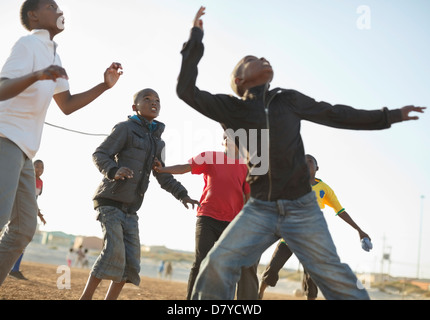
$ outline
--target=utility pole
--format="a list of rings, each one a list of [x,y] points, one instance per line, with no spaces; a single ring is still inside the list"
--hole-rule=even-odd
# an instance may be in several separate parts
[[[423,209],[424,195],[421,195],[420,217],[419,228],[418,250],[417,273],[416,278],[419,279],[420,267],[421,248],[422,229],[423,221]]]

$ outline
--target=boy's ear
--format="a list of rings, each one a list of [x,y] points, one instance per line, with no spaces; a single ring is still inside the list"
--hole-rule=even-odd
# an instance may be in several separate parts
[[[27,14],[27,16],[30,22],[33,21],[37,21],[38,19],[37,13],[34,11],[28,11]]]
[[[137,111],[136,106],[134,103],[132,106],[132,110],[135,111]]]

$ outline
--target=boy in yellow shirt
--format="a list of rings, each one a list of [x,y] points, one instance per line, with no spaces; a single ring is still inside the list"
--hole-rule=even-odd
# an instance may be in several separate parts
[[[319,168],[318,167],[317,161],[312,155],[306,154],[306,161],[309,169],[310,179],[310,183],[312,186],[312,190],[315,192],[318,204],[321,209],[325,208],[326,205],[334,209],[337,215],[356,230],[358,231],[360,239],[368,238],[370,242],[370,237],[356,224],[341,205],[332,189],[324,182],[322,180],[315,177],[316,172]],[[275,287],[279,277],[278,273],[288,260],[293,253],[288,246],[284,239],[281,239],[278,244],[272,256],[271,260],[264,271],[260,285],[259,292],[259,299],[263,298],[264,292],[267,286]],[[306,295],[308,300],[314,300],[317,298],[318,290],[317,286],[312,280],[306,270],[304,270],[304,275],[302,284],[303,290]]]

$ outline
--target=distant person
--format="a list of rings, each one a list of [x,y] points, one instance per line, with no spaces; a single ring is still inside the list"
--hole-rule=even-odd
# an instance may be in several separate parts
[[[72,266],[72,261],[75,254],[74,250],[72,249],[74,248],[70,248],[66,256],[66,259],[68,267],[71,268]]]
[[[324,182],[322,180],[315,177],[316,173],[319,169],[316,158],[308,154],[306,156],[306,161],[309,169],[310,179],[309,181],[316,196],[320,208],[324,209],[326,205],[334,209],[337,215],[358,232],[359,239],[361,240],[365,238],[371,239],[368,234],[361,229],[353,220],[342,206],[333,190]],[[278,244],[269,263],[263,273],[259,289],[259,299],[262,299],[267,286],[275,287],[279,278],[279,272],[283,267],[293,253],[290,249],[285,241],[281,239]],[[305,268],[302,284],[303,291],[308,300],[315,300],[318,295],[318,289]]]
[[[86,92],[72,95],[69,90],[68,77],[57,52],[57,45],[52,39],[64,30],[64,16],[54,0],[26,0],[21,7],[20,15],[23,26],[32,33],[19,39],[14,46],[0,73],[0,174],[1,178],[0,191],[0,226],[8,224],[0,240],[0,286],[28,243],[32,240],[37,224],[37,206],[34,181],[35,177],[32,160],[39,149],[46,114],[52,98],[64,114],[68,115],[87,105],[107,90],[114,86],[122,73],[120,63],[114,63],[104,72],[104,81]]]
[[[169,279],[170,280],[171,280],[173,271],[173,267],[171,262],[169,260],[166,264],[165,274],[165,278]]]
[[[158,270],[158,277],[161,278],[162,278],[163,273],[165,268],[165,262],[163,259],[160,263]]]
[[[88,268],[89,266],[88,254],[88,250],[86,247],[84,250],[84,257],[82,263],[82,268]]]
[[[83,245],[80,245],[77,251],[76,250],[76,254],[75,267],[81,266],[81,267],[83,266],[83,262],[85,258],[85,255]]]
[[[34,162],[34,166],[36,181],[36,200],[42,194],[43,186],[43,181],[41,178],[42,173],[43,175],[44,169],[44,164],[42,160],[35,160]],[[19,257],[9,274],[9,275],[22,280],[27,280],[27,278],[25,277],[20,269],[21,263],[23,257],[24,251]],[[46,223],[44,217],[39,208],[38,209],[38,216],[41,221],[45,226]]]
[[[246,163],[239,155],[239,151],[234,142],[224,132],[223,139],[224,152],[211,151],[202,153],[192,158],[185,164],[163,167],[159,161],[155,162],[154,170],[158,172],[165,172],[175,174],[181,174],[189,172],[193,174],[202,174],[205,183],[200,201],[201,206],[197,208],[197,217],[195,235],[195,257],[188,280],[187,295],[187,300],[190,300],[195,281],[200,269],[201,263],[224,231],[240,211],[249,197],[250,191],[246,178],[248,171]],[[240,279],[237,285],[237,300],[258,300],[258,282],[257,271],[258,263],[248,268],[242,268]]]
[[[158,93],[152,89],[146,88],[134,94],[133,111],[137,112],[127,120],[119,123],[114,127],[111,133],[93,153],[93,159],[95,164],[104,177],[93,198],[95,209],[102,227],[104,238],[104,245],[101,253],[93,266],[86,286],[80,299],[91,299],[94,292],[102,279],[111,280],[111,284],[106,295],[105,299],[117,299],[125,283],[128,282],[138,286],[140,282],[140,256],[141,250],[137,212],[141,206],[148,186],[154,158],[160,159],[166,143],[160,138],[166,126],[155,119],[159,116],[161,106]],[[185,187],[170,174],[153,172],[162,189],[170,193],[187,208],[190,203],[193,208],[200,203],[190,198]]]
[[[205,8],[201,7],[196,14],[189,39],[181,48],[182,62],[177,85],[177,93],[180,99],[205,116],[223,125],[223,129],[245,136],[248,143],[239,143],[240,149],[247,153],[250,175],[248,179],[251,189],[251,198],[226,230],[202,263],[196,282],[192,299],[234,299],[234,287],[240,276],[240,268],[252,266],[267,248],[281,238],[285,240],[327,299],[369,299],[368,291],[357,287],[357,278],[348,265],[341,263],[327,226],[309,182],[309,174],[305,159],[304,147],[300,132],[301,121],[305,120],[336,128],[360,130],[376,130],[388,128],[394,123],[416,119],[410,112],[424,112],[424,107],[406,106],[400,109],[360,110],[344,105],[331,105],[325,102],[319,102],[293,89],[269,89],[275,72],[268,60],[249,55],[241,59],[232,72],[231,85],[238,98],[228,94],[212,94],[197,87],[198,64],[204,54],[202,17],[205,13]]]

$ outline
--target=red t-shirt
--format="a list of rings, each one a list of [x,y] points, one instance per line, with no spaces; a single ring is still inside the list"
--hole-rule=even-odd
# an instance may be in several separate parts
[[[43,182],[40,178],[36,178],[36,197],[37,197],[42,193],[43,187]]]
[[[201,206],[197,210],[197,216],[209,216],[218,220],[230,222],[240,211],[244,204],[244,199],[243,194],[250,194],[250,188],[246,180],[248,170],[246,165],[243,160],[228,158],[224,152],[204,152],[190,159],[189,162],[192,170],[192,174],[203,174],[205,186],[200,201]]]

